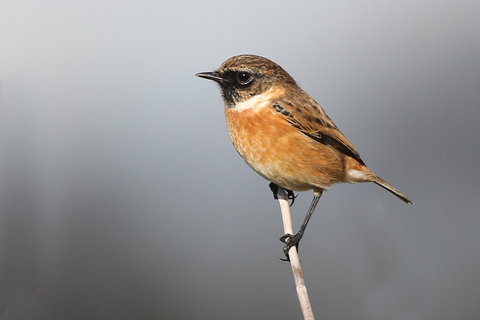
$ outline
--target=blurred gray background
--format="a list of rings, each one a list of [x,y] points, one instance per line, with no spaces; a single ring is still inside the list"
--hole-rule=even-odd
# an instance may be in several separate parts
[[[318,101],[356,147],[371,170],[412,198],[416,205],[407,205],[374,184],[337,185],[323,196],[300,247],[300,256],[313,308],[318,319],[480,319],[480,195],[479,191],[480,77],[480,2],[474,1],[263,1],[27,1],[0,1],[0,319],[300,319],[301,315],[289,264],[279,261],[283,248],[278,239],[283,233],[278,203],[273,199],[267,182],[253,172],[234,151],[227,132],[219,90],[215,84],[193,76],[197,72],[213,70],[231,56],[244,53],[260,54],[280,64]],[[301,193],[293,208],[295,230],[300,225],[313,193]]]

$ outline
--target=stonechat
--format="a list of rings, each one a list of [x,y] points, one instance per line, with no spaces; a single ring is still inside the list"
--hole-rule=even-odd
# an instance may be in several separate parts
[[[289,248],[298,244],[322,193],[336,183],[343,182],[353,183],[360,182],[373,182],[390,192],[406,203],[413,203],[409,198],[369,170],[353,145],[341,132],[318,103],[299,87],[293,78],[279,65],[263,57],[252,55],[239,55],[226,60],[216,71],[197,73],[196,76],[215,81],[219,84],[224,104],[224,109],[229,132],[233,144],[240,155],[253,170],[271,183],[272,190],[279,186],[289,191],[289,195],[293,195],[292,191],[304,191],[313,189],[314,197],[303,223],[296,235],[285,235],[280,239],[286,244],[283,252],[288,252]]]

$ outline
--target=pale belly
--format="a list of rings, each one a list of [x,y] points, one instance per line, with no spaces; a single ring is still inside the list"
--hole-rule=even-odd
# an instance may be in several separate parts
[[[240,112],[225,110],[230,136],[237,151],[252,169],[265,179],[287,189],[298,191],[303,191],[311,189],[329,189],[333,183],[344,181],[344,157],[335,150],[312,140],[295,129],[268,109],[252,111],[247,110]]]

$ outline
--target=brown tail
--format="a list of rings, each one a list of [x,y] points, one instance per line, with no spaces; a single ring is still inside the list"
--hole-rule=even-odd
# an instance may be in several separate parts
[[[377,176],[373,182],[382,187],[388,191],[393,194],[406,203],[410,203],[413,204],[413,202],[407,197],[395,188]]]

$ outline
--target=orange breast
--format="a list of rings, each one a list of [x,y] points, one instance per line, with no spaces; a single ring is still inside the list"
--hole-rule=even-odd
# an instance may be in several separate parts
[[[265,103],[259,108],[250,108],[239,110],[232,108],[225,108],[226,119],[232,141],[239,154],[256,172],[266,179],[282,187],[292,190],[301,191],[311,189],[327,189],[334,183],[343,181],[345,177],[344,170],[344,155],[332,148],[319,143],[304,135],[289,124],[283,116],[279,114],[271,107],[272,103]]]

